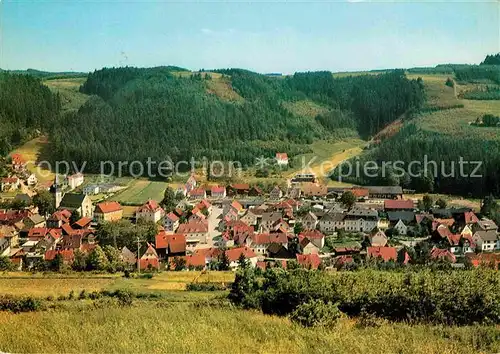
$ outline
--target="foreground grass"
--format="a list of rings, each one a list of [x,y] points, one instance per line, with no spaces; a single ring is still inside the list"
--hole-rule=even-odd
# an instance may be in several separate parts
[[[312,352],[349,353],[469,353],[478,350],[500,350],[499,344],[480,342],[478,328],[448,328],[425,326],[411,326],[403,324],[383,324],[378,327],[358,328],[355,321],[343,319],[335,329],[306,329],[292,323],[286,318],[271,317],[258,313],[226,308],[195,307],[185,304],[172,304],[162,305],[152,302],[137,302],[130,308],[111,307],[102,309],[91,306],[80,306],[70,309],[18,314],[0,313],[0,350],[11,352],[41,352],[54,353],[59,352],[72,353],[77,352],[136,353],[140,352],[171,353],[189,352],[194,353],[210,352],[225,353],[241,352],[246,353],[308,353]]]

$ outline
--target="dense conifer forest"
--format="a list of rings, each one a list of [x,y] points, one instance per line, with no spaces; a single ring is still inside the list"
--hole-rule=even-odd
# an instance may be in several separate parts
[[[212,159],[239,161],[250,166],[258,156],[273,156],[278,151],[288,152],[291,156],[309,151],[307,145],[315,140],[341,136],[348,130],[363,137],[369,137],[405,113],[418,110],[424,99],[422,81],[408,80],[401,69],[378,75],[336,78],[329,72],[298,73],[289,77],[271,77],[239,69],[218,70],[210,74],[200,73],[177,75],[181,68],[165,67],[143,69],[127,68],[107,68],[91,73],[80,91],[93,96],[79,111],[66,117],[65,124],[58,125],[51,133],[53,159],[70,159],[79,162],[87,161],[87,168],[96,169],[100,160],[120,161],[145,160],[149,157],[155,161],[170,159],[174,161],[205,157]],[[305,100],[315,102],[327,108],[324,113],[313,118],[300,116],[285,108],[284,102],[295,102]],[[217,80],[242,98],[237,101],[226,100],[208,90],[212,80]]]
[[[60,106],[60,101],[58,95],[55,95],[36,78],[30,75],[18,75],[2,72],[0,72],[0,156],[4,156],[10,152],[14,147],[23,142],[35,134],[37,130],[42,130],[49,129],[57,118],[59,114]]]

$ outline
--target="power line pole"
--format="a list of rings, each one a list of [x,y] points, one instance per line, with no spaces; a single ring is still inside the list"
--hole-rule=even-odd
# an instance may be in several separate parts
[[[141,238],[137,237],[137,270],[139,274],[140,272],[140,252],[139,254],[140,248],[140,239]]]

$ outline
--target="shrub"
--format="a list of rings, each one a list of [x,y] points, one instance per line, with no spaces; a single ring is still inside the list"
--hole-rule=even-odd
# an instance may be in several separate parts
[[[39,310],[41,306],[40,301],[35,299],[31,297],[24,298],[2,297],[0,299],[0,311],[10,311],[15,313],[24,312],[30,312]]]
[[[144,279],[152,279],[154,275],[153,273],[142,273],[144,274],[140,274],[139,277],[139,278]]]
[[[341,316],[341,312],[339,310],[337,305],[330,302],[326,303],[321,300],[317,299],[299,305],[290,315],[291,320],[300,324],[306,327],[312,327],[316,326],[327,327],[333,327]]]

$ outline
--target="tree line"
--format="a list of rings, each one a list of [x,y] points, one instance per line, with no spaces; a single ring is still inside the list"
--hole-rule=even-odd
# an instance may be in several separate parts
[[[405,113],[419,108],[424,98],[422,82],[407,79],[402,71],[348,78],[335,78],[329,72],[299,73],[285,79],[270,77],[239,69],[218,70],[229,82],[231,88],[245,99],[241,102],[229,102],[208,92],[207,83],[215,78],[193,74],[189,77],[180,77],[174,72],[181,68],[169,67],[143,69],[127,68],[106,68],[90,74],[81,88],[82,92],[93,95],[79,111],[68,115],[65,123],[53,128],[51,135],[51,155],[53,159],[64,160],[70,159],[79,162],[87,161],[87,168],[97,170],[99,161],[145,160],[149,157],[156,161],[170,160],[175,161],[205,157],[211,160],[238,161],[246,165],[253,165],[257,156],[273,156],[278,151],[285,151],[291,156],[310,151],[308,145],[317,139],[352,135],[352,131],[368,137]],[[312,100],[330,108],[329,112],[312,120],[295,114],[284,107],[282,101]]]

